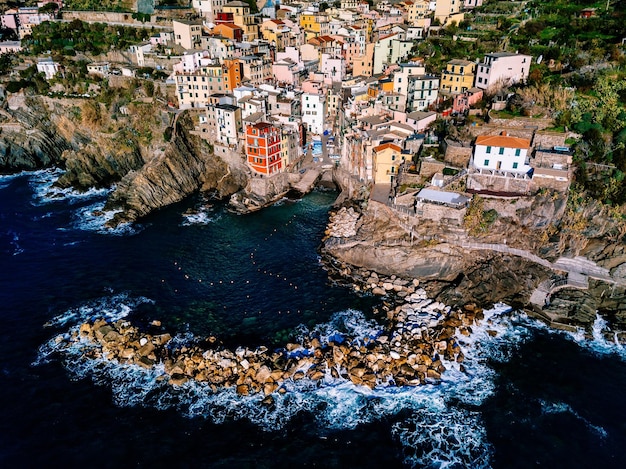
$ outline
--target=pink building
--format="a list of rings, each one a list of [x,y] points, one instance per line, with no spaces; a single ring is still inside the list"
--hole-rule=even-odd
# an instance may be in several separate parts
[[[455,95],[453,103],[453,112],[460,113],[464,113],[470,109],[473,106],[482,100],[483,96],[483,90],[476,88],[472,88],[460,94]]]

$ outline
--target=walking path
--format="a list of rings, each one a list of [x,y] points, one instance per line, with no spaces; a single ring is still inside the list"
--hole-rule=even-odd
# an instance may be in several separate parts
[[[440,242],[470,250],[486,250],[504,253],[527,259],[553,271],[563,273],[560,277],[546,281],[539,285],[532,295],[530,300],[532,304],[542,307],[546,304],[551,294],[562,288],[569,288],[588,289],[588,279],[590,278],[614,285],[626,287],[626,279],[612,277],[608,269],[599,266],[594,262],[586,258],[579,256],[572,258],[562,257],[552,262],[538,256],[529,251],[510,247],[506,244],[488,243],[479,243],[452,239],[446,236],[437,236],[436,239]],[[371,199],[389,206],[393,210],[404,215],[399,220],[401,226],[411,234],[411,238],[417,240],[422,237],[414,231],[410,218],[415,216],[409,207],[397,206],[389,203],[389,185],[375,185],[370,196]],[[408,216],[406,223],[402,220]]]

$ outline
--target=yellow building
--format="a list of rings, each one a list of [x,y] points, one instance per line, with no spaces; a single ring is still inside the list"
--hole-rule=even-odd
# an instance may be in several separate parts
[[[454,94],[462,93],[473,87],[475,78],[476,64],[473,62],[465,60],[454,59],[448,62],[446,66],[446,70],[443,72],[440,86],[440,90]]]
[[[251,42],[259,38],[259,25],[257,24],[255,15],[251,14],[249,5],[242,1],[236,0],[225,4],[222,8],[222,13],[231,13],[233,16],[233,23],[243,29],[244,33],[243,41]]]
[[[314,35],[319,35],[321,32],[321,25],[318,21],[318,16],[315,14],[301,14],[299,19],[301,28],[305,31],[317,33]]]
[[[385,143],[374,148],[373,149],[374,183],[377,184],[388,184],[393,183],[398,173],[398,169],[402,161],[402,148],[392,143]]]

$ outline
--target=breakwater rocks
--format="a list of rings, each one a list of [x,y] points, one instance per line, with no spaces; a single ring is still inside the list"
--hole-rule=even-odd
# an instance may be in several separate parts
[[[124,364],[132,364],[151,369],[162,369],[163,373],[159,378],[179,387],[190,380],[205,383],[215,392],[224,387],[235,387],[239,395],[262,393],[267,396],[275,392],[283,393],[288,391],[292,382],[304,380],[319,384],[325,380],[346,379],[357,385],[373,388],[377,386],[413,386],[437,382],[449,366],[462,370],[465,357],[455,338],[457,332],[468,335],[476,321],[482,318],[482,311],[472,306],[462,310],[453,310],[441,303],[428,299],[424,290],[408,287],[414,291],[405,298],[404,303],[394,308],[387,308],[386,326],[367,336],[357,337],[338,332],[325,336],[312,334],[273,352],[264,347],[253,349],[240,347],[235,350],[218,347],[216,338],[211,337],[194,345],[181,345],[167,333],[145,333],[125,319],[109,322],[103,319],[84,323],[67,334],[57,336],[54,341],[59,352],[66,347],[80,347],[85,359],[106,360]],[[154,321],[153,328],[160,328],[160,322]]]

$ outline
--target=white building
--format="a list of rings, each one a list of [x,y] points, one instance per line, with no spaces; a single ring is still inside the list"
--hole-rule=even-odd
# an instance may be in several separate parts
[[[38,73],[43,73],[48,81],[53,78],[57,74],[59,70],[59,64],[55,62],[52,58],[43,58],[38,61],[36,65]]]
[[[216,126],[216,140],[224,145],[233,146],[237,146],[239,141],[239,134],[243,134],[243,130],[241,109],[237,106],[226,104],[219,104],[214,107]]]
[[[524,174],[531,170],[529,163],[529,157],[530,141],[522,138],[508,136],[504,131],[501,135],[482,135],[477,137],[474,150],[473,166],[480,170],[486,170],[519,173]]]
[[[496,87],[501,87],[516,83],[523,82],[528,78],[532,57],[528,55],[510,53],[506,52],[499,52],[486,55],[482,63],[479,63],[476,68],[476,79],[475,86],[480,89],[493,91]]]
[[[321,94],[307,93],[303,93],[301,98],[302,100],[302,121],[308,132],[320,135],[324,132],[324,122],[326,115],[326,102],[325,95]]]
[[[409,76],[409,85],[407,91],[407,99],[406,106],[407,112],[416,111],[422,111],[426,110],[437,101],[439,89],[439,77],[429,75]]]
[[[192,7],[201,15],[206,18],[209,23],[214,23],[216,14],[222,11],[223,5],[227,3],[227,0],[192,0]]]
[[[392,34],[392,35],[380,38],[376,43],[374,47],[373,64],[373,69],[372,71],[374,75],[383,73],[389,64],[395,64],[406,58],[413,46],[413,41],[403,40],[400,39],[398,34]]]

